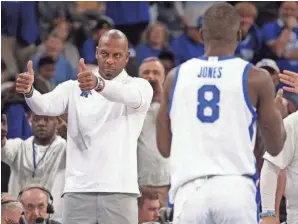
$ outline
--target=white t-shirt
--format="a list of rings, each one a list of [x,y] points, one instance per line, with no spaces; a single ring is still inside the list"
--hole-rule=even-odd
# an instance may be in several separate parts
[[[53,183],[55,178],[58,171],[65,169],[66,153],[66,141],[62,138],[60,136],[56,136],[55,140],[50,145],[44,146],[34,144],[35,156],[37,165],[35,170],[34,168],[33,155],[33,141],[34,137],[31,137],[25,140],[19,138],[13,139],[8,139],[5,146],[1,148],[1,160],[10,166],[11,170],[11,173],[9,181],[9,193],[14,196],[18,196],[19,192],[27,186],[31,184],[40,184],[50,191],[52,190]]]
[[[272,163],[281,169],[286,169],[287,180],[286,184],[285,195],[287,199],[288,219],[291,219],[292,215],[298,218],[298,112],[295,112],[284,119],[284,124],[286,131],[287,137],[283,149],[278,156],[274,157],[265,151],[264,158]]]
[[[139,190],[137,180],[137,141],[141,131],[146,114],[151,102],[153,94],[152,88],[148,81],[140,78],[135,78],[129,77],[125,71],[124,71],[111,81],[105,81],[105,88],[99,93],[93,90],[87,97],[80,96],[82,91],[80,89],[77,81],[67,81],[57,86],[52,92],[42,95],[38,91],[34,91],[33,96],[25,100],[34,113],[42,115],[57,116],[67,112],[68,116],[67,151],[66,162],[65,185],[64,192],[115,192],[139,194]]]

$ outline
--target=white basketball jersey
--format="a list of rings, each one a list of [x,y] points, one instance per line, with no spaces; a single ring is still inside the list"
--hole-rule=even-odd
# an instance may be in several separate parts
[[[180,186],[194,179],[210,175],[250,175],[256,177],[256,169],[254,151],[256,132],[256,110],[250,102],[248,94],[247,79],[251,64],[239,58],[233,57],[205,57],[200,59],[196,58],[192,59],[180,65],[177,69],[171,99],[170,97],[169,112],[171,123],[172,139],[170,160],[171,168],[171,184],[170,199],[173,204],[175,193]]]

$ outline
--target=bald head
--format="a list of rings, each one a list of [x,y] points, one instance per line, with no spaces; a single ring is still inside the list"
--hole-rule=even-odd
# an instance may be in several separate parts
[[[126,35],[122,32],[119,30],[113,29],[108,31],[103,34],[99,41],[99,46],[103,45],[101,44],[106,44],[109,40],[114,39],[114,40],[118,40],[121,45],[123,45],[123,50],[124,48],[127,52],[128,50],[128,41]]]
[[[237,42],[237,33],[240,28],[240,19],[238,14],[236,10],[233,6],[229,4],[224,2],[220,2],[215,4],[208,9],[205,13],[203,20],[203,32],[204,42],[207,43],[210,41],[215,41],[222,42],[231,43]]]

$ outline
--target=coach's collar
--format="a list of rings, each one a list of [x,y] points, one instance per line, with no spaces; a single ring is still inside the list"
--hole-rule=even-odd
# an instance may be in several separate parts
[[[121,82],[121,83],[125,81],[129,75],[127,73],[124,68],[121,73],[113,79],[112,80],[112,81]],[[94,74],[99,77],[101,77],[101,76],[98,71],[98,67],[96,70],[94,68],[93,73]]]

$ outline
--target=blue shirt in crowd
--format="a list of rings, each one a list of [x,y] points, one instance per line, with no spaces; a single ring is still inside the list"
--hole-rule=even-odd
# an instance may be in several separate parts
[[[71,63],[63,56],[59,56],[57,62],[56,60],[55,69],[55,74],[53,78],[53,81],[55,85],[57,85],[63,82],[70,80],[76,80],[77,78],[77,74],[76,70],[72,67]],[[38,63],[40,58],[39,56],[35,56],[31,58],[31,59],[33,63],[33,67],[35,71],[38,71]]]
[[[105,15],[109,17],[114,21],[115,25],[129,25],[141,23],[148,23],[150,19],[149,9],[150,11],[150,5],[149,1],[130,1],[132,2],[124,1],[108,1],[107,0],[106,5]]]
[[[237,56],[247,61],[252,62],[256,52],[260,50],[262,46],[262,35],[260,29],[256,26],[258,25],[253,24],[245,38],[243,40],[239,42],[236,51],[236,56]]]
[[[137,46],[136,51],[136,52],[138,63],[139,66],[145,58],[152,57],[158,57],[161,51],[165,50],[169,50],[166,48],[160,49],[156,49],[152,48],[149,44],[141,44]]]
[[[184,34],[176,38],[172,41],[172,45],[171,47],[175,55],[176,61],[176,65],[178,65],[192,58],[200,57],[200,56],[204,55],[204,45],[193,41],[188,37]]]
[[[83,57],[86,64],[92,64],[96,63],[96,56],[95,58],[96,50],[96,41],[95,41],[92,39],[87,39],[84,43],[82,49],[82,57]]]
[[[276,20],[278,21],[267,23],[269,24],[265,24],[262,30],[262,33],[265,43],[275,40],[278,38],[284,28],[284,22],[281,20]],[[298,72],[298,60],[293,60],[279,59],[276,61],[281,71],[286,70],[295,71],[293,72]],[[291,36],[290,34],[290,39],[286,47],[287,51],[298,51],[298,27],[297,27],[292,30]]]

